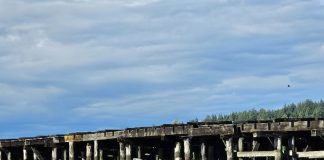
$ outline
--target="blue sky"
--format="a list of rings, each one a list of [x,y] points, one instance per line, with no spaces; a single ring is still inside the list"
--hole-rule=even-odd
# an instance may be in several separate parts
[[[81,131],[93,131],[102,129],[157,125],[177,120],[185,122],[196,117],[202,119],[209,114],[227,113],[253,108],[275,109],[287,103],[298,102],[308,99],[319,100],[323,97],[324,82],[324,0],[276,0],[270,1],[248,0],[75,0],[0,0],[0,138],[43,135]]]

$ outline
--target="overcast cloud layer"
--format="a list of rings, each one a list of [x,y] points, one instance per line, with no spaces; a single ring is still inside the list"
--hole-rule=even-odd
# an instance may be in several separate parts
[[[307,99],[320,100],[323,96],[324,82],[324,0],[284,0],[278,1],[238,0],[65,0],[0,0],[0,125],[0,138],[42,135],[80,131],[91,131],[109,128],[118,128],[153,125],[168,123],[176,119],[184,122],[197,117],[202,120],[207,114],[227,113],[253,108],[262,108],[274,109],[288,103],[297,102]]]

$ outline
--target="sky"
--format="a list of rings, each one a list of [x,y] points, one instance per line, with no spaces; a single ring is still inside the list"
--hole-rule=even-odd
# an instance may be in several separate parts
[[[277,109],[285,104],[296,103],[309,99],[317,101],[323,98],[324,80],[324,0],[274,0],[268,1],[252,0],[71,0],[0,0],[0,138],[10,138],[68,133],[73,132],[159,125],[175,121],[184,122],[196,118],[203,120],[206,115],[235,112],[253,108]]]

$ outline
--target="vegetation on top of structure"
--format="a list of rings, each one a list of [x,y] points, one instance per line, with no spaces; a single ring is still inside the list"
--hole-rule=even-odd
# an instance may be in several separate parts
[[[323,100],[317,101],[313,101],[308,99],[304,101],[297,104],[291,103],[293,104],[285,105],[280,109],[272,110],[262,109],[256,110],[258,109],[253,109],[246,111],[239,112],[235,112],[228,114],[217,114],[219,115],[214,114],[206,116],[207,117],[203,120],[206,122],[230,121],[248,121],[267,120],[271,120],[281,118],[323,118],[324,116],[324,102]]]

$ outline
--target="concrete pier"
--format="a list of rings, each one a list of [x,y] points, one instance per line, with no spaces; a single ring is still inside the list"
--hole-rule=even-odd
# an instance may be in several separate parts
[[[12,159],[11,154],[11,152],[9,152],[11,151],[7,152],[7,160],[12,160],[11,157]]]
[[[58,156],[57,158],[57,148],[55,145],[52,149],[52,160],[57,160]]]
[[[280,137],[276,137],[275,140],[276,147],[276,151],[275,160],[281,160],[282,158],[282,138]]]
[[[238,152],[243,152],[244,150],[244,138],[242,137],[241,136],[238,140]],[[242,156],[240,159],[239,157],[239,160],[243,160]]]
[[[184,160],[191,160],[191,152],[190,143],[190,139],[188,138],[186,138],[183,140],[184,144]]]
[[[174,153],[174,160],[182,160],[181,155],[181,143],[180,142],[176,142],[175,144]]]
[[[98,140],[94,140],[94,152],[93,150],[94,154],[93,152],[94,158],[94,160],[99,160],[99,149]]]
[[[92,160],[92,147],[91,143],[87,143],[86,148],[86,160]]]
[[[74,155],[75,157],[74,146],[74,142],[68,142],[69,146],[69,160],[75,160]]]
[[[203,160],[207,160],[206,153],[206,147],[205,142],[202,142],[201,145],[200,149],[201,159]]]
[[[107,130],[95,132],[88,132],[72,133],[65,135],[44,136],[36,137],[29,137],[14,139],[4,139],[0,140],[0,160],[27,160],[31,159],[38,160],[75,160],[79,159],[94,160],[118,159],[119,160],[141,160],[145,159],[168,160],[207,160],[213,159],[226,160],[286,160],[309,159],[324,159],[324,146],[323,142],[324,132],[324,119],[299,119],[287,120],[281,119],[270,121],[242,122],[238,123],[233,122],[211,123],[193,123],[172,125],[168,124],[166,125],[149,127],[129,128],[121,130]]]
[[[24,147],[23,150],[23,160],[27,160],[28,156],[26,147]]]
[[[120,155],[119,156],[120,160],[126,160],[126,153],[125,144],[123,142],[119,142],[119,153]]]
[[[63,160],[68,160],[68,153],[67,149],[64,149],[63,152]]]
[[[38,160],[38,157],[36,153],[37,152],[33,152],[33,160]]]
[[[232,138],[228,138],[227,140],[226,138],[226,148],[227,160],[233,160],[234,159],[233,150],[233,139]]]
[[[126,144],[125,151],[126,149],[126,160],[132,160],[132,153],[131,155],[132,151],[132,146],[130,144]]]
[[[137,158],[140,159],[142,158],[142,155],[141,146],[137,146]]]

